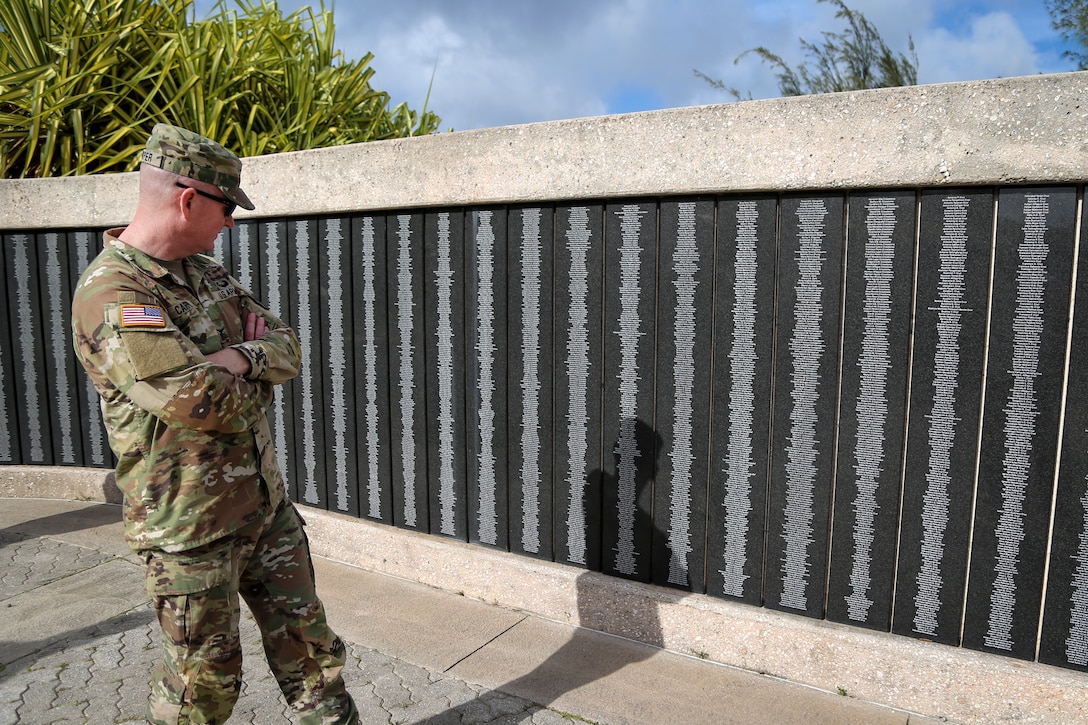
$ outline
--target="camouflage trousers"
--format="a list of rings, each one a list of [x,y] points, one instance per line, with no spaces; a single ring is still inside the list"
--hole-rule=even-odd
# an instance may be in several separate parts
[[[302,519],[290,503],[248,525],[230,538],[181,553],[153,552],[147,555],[147,585],[163,634],[164,658],[152,678],[147,720],[155,725],[221,724],[228,719],[240,694],[242,655],[239,632],[240,610],[239,595],[244,599],[259,626],[267,661],[300,725],[356,725],[358,713],[340,675],[346,656],[345,646],[327,625],[324,609],[316,594],[311,558]]]

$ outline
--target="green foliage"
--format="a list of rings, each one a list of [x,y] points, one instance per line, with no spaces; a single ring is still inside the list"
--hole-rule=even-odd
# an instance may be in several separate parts
[[[274,0],[235,0],[236,10],[219,0],[207,18],[196,21],[193,0],[0,0],[0,178],[60,176],[133,170],[153,124],[162,121],[185,127],[213,138],[243,156],[325,147],[364,141],[429,134],[436,130],[441,119],[425,109],[418,113],[402,103],[392,108],[389,96],[370,87],[372,54],[351,62],[335,49],[332,11],[305,8],[285,18]]]
[[[1074,41],[1088,51],[1088,0],[1046,0],[1046,7],[1052,18],[1052,25],[1062,36],[1066,41]],[[1070,50],[1063,53],[1063,57],[1069,58],[1075,62],[1078,70],[1088,70],[1088,52]]]
[[[912,39],[909,44],[910,57],[890,50],[876,29],[860,12],[849,9],[842,0],[817,0],[830,3],[838,8],[835,17],[846,20],[847,29],[841,33],[824,32],[822,45],[801,39],[801,46],[812,63],[802,63],[795,71],[780,56],[763,47],[749,49],[735,59],[735,64],[750,53],[757,54],[764,62],[776,67],[780,93],[784,96],[793,96],[912,85],[917,83],[917,60]],[[696,74],[718,89],[725,90],[739,100],[743,97],[737,89],[726,87],[722,81],[711,79],[696,69]]]

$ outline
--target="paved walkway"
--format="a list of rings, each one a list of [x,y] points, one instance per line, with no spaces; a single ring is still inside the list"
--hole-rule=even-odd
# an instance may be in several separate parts
[[[931,722],[923,718],[534,617],[321,558],[315,559],[319,589],[335,628],[349,643],[351,658],[344,674],[366,724],[427,724],[557,725],[571,722],[622,725],[765,723],[912,724]],[[119,507],[104,504],[0,498],[0,725],[142,723],[148,677],[159,652],[157,629],[142,587],[142,568],[122,543]],[[244,687],[230,724],[275,725],[291,721],[262,655],[257,631],[247,613],[243,623]]]

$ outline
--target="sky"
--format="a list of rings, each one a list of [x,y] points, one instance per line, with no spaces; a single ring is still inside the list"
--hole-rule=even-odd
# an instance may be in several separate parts
[[[757,99],[780,96],[774,70],[752,53],[736,61],[746,50],[762,45],[795,68],[805,60],[800,39],[819,44],[825,32],[843,32],[845,25],[829,2],[803,0],[325,0],[333,15],[337,48],[353,61],[373,52],[371,86],[390,94],[392,103],[435,112],[441,117],[440,131],[458,131],[572,118],[731,102],[735,99],[696,75],[695,70]],[[847,7],[862,12],[893,51],[906,54],[913,40],[918,60],[918,82],[925,84],[1072,71],[1076,66],[1061,53],[1070,48],[1053,28],[1043,0],[847,0]],[[320,8],[319,0],[278,0],[285,15],[307,6]],[[197,16],[204,17],[212,0],[196,0]]]

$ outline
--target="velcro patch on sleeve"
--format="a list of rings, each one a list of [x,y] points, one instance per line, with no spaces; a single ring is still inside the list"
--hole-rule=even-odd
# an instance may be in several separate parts
[[[162,307],[153,305],[145,305],[123,304],[120,309],[120,324],[122,328],[139,327],[165,327],[166,323],[165,313]]]
[[[169,332],[129,331],[121,333],[120,337],[129,355],[134,376],[138,380],[145,380],[187,366],[191,362],[178,340]]]

